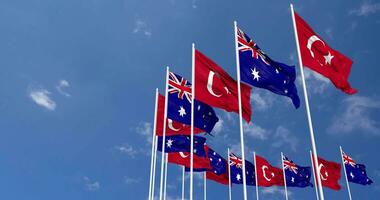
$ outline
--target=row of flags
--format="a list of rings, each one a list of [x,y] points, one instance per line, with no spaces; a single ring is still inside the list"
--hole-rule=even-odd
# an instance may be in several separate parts
[[[312,171],[312,167],[308,166],[301,166],[296,164],[286,156],[281,157],[283,165],[281,168],[273,166],[263,157],[255,155],[254,163],[245,160],[246,172],[246,184],[253,186],[257,184],[264,187],[277,186],[284,186],[285,179],[287,187],[299,187],[303,188],[313,186],[311,182],[311,177],[315,176]],[[195,172],[206,172],[206,178],[221,184],[228,185],[230,180],[233,184],[243,184],[242,175],[242,159],[232,153],[229,154],[228,161],[205,144],[206,138],[199,136],[194,136],[194,163],[193,167]],[[168,154],[168,162],[186,167],[188,172],[190,167],[190,136],[179,135],[177,136],[167,136],[165,144],[165,150]],[[340,190],[341,188],[339,181],[341,177],[341,165],[336,162],[326,160],[322,158],[318,157],[318,166],[313,170],[319,170],[322,182],[322,186],[335,190]],[[343,152],[341,153],[348,181],[354,183],[364,185],[369,185],[373,182],[367,175],[365,165],[357,163],[349,156]],[[162,148],[159,144],[156,150],[161,151]],[[162,137],[159,137],[158,144],[162,141]]]
[[[199,171],[206,172],[206,178],[226,185],[230,183],[269,187],[275,185],[279,186],[300,187],[314,186],[310,181],[312,175],[319,175],[321,185],[336,190],[340,189],[339,183],[341,167],[338,163],[325,160],[317,156],[314,142],[313,144],[313,158],[317,165],[314,170],[310,167],[299,166],[286,157],[282,155],[282,168],[274,167],[265,158],[258,156],[254,156],[254,163],[245,160],[243,152],[241,159],[232,153],[228,155],[228,160],[207,146],[205,138],[194,134],[212,134],[212,131],[219,119],[213,107],[239,114],[246,122],[250,123],[252,113],[250,98],[252,87],[262,88],[279,95],[287,97],[291,100],[296,109],[300,107],[300,100],[295,82],[297,77],[295,67],[274,60],[265,53],[254,40],[235,24],[235,40],[237,55],[238,81],[234,79],[219,65],[193,46],[193,82],[195,87],[184,77],[168,69],[166,95],[159,94],[156,100],[155,134],[158,138],[156,149],[168,154],[168,162],[184,166],[187,171]],[[357,90],[352,88],[348,80],[352,64],[350,59],[336,50],[331,48],[298,14],[294,12],[295,33],[300,55],[300,64],[305,66],[329,79],[336,87],[347,94],[355,94]],[[366,175],[365,165],[357,164],[346,154],[342,153],[345,171],[350,182],[366,185],[373,183]],[[312,129],[310,116],[308,115],[310,129]],[[192,196],[192,181],[189,192]],[[242,138],[242,149],[244,149],[244,143]],[[163,166],[161,165],[161,181]],[[193,155],[192,169],[190,169]],[[314,136],[311,130],[312,140]]]

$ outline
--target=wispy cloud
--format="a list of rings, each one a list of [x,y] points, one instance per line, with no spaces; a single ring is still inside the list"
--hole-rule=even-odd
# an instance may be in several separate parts
[[[292,149],[290,150],[296,151],[297,145],[298,147],[298,142],[299,142],[296,136],[292,135],[290,131],[286,128],[282,126],[278,126],[276,130],[274,136],[274,140],[275,142],[271,145],[274,147],[278,148],[283,146],[286,145]]]
[[[253,123],[244,123],[243,127],[244,129],[244,131],[247,135],[257,139],[264,140],[266,140],[268,137],[270,133],[269,131]]]
[[[306,81],[307,79],[307,84],[309,91],[310,89],[312,93],[317,94],[321,94],[325,93],[325,92],[329,86],[331,84],[329,79],[326,78],[318,73],[312,71],[306,68],[304,68],[304,73]],[[301,81],[302,81],[300,77],[297,79],[301,82],[299,83],[302,84]]]
[[[133,31],[134,34],[142,34],[147,37],[148,37],[148,38],[152,36],[152,32],[151,31],[148,27],[147,23],[141,19],[136,19],[135,21],[135,25]]]
[[[140,178],[125,177],[124,180],[125,183],[128,184],[135,184],[140,183],[142,179]]]
[[[351,14],[359,16],[367,16],[371,14],[374,14],[380,11],[380,3],[373,3],[369,1],[363,1],[359,7],[360,8],[353,9],[349,11],[349,14]]]
[[[124,145],[115,146],[115,149],[119,151],[119,152],[127,155],[132,158],[135,158],[136,154],[138,154],[138,151],[134,149],[131,145],[127,144],[122,144]]]
[[[42,88],[40,89],[30,89],[29,93],[29,97],[38,105],[47,109],[51,111],[53,111],[56,109],[56,105],[55,101],[53,101],[49,95],[52,94],[47,90]]]
[[[255,111],[264,111],[271,107],[272,107],[273,103],[275,100],[275,96],[269,92],[258,89],[251,93],[251,99],[253,106],[252,106]]]
[[[283,188],[277,187],[266,187],[267,188],[263,188],[261,191],[262,194],[265,195],[285,195],[285,192]],[[288,196],[291,196],[292,194],[288,189]]]
[[[89,191],[96,191],[100,189],[100,183],[97,181],[92,181],[89,177],[85,176],[84,178],[83,176],[83,180],[85,185],[85,189]]]
[[[63,90],[65,90],[65,89],[70,87],[70,85],[68,81],[66,80],[60,80],[57,86],[56,87],[57,91],[62,95],[68,97],[72,96],[71,95]]]
[[[328,129],[328,133],[337,135],[350,133],[354,131],[360,131],[360,133],[365,133],[375,135],[380,135],[380,126],[379,122],[373,119],[371,115],[376,111],[377,113],[380,108],[380,101],[368,97],[360,96],[354,95],[356,96],[350,96],[343,100],[343,108],[339,114],[333,117],[332,123]]]
[[[151,131],[153,131],[152,124],[148,122],[140,122],[138,126],[135,129],[136,132],[141,135],[145,137],[146,137],[147,141],[150,143],[152,143],[152,136],[153,132]]]
[[[215,136],[220,134],[220,132],[221,134],[224,128],[224,121],[223,119],[219,117],[219,120],[215,125],[212,131],[213,134],[214,132]]]

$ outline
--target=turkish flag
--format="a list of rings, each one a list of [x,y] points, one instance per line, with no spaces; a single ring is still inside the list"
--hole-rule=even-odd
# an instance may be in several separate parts
[[[341,165],[338,163],[330,161],[325,160],[319,157],[318,158],[318,169],[320,173],[320,175],[322,186],[327,187],[334,190],[340,190],[341,188],[341,186],[339,184],[339,180],[341,176]]]
[[[168,162],[184,166],[188,168],[190,168],[190,152],[174,152],[172,153],[168,153]],[[196,169],[208,170],[211,169],[210,162],[210,161],[207,156],[204,156],[205,157],[198,156],[195,154],[193,154],[193,168]],[[208,149],[208,148],[205,144],[205,149],[206,155],[207,155]]]
[[[195,98],[211,106],[217,107],[225,110],[229,112],[234,112],[239,113],[238,93],[237,82],[226,72],[223,69],[210,59],[197,50],[195,50]],[[241,83],[242,108],[243,118],[249,123],[251,119],[251,112],[250,97],[251,89],[248,85]]]
[[[333,84],[344,92],[348,94],[354,94],[358,91],[351,87],[348,81],[348,79],[351,69],[352,64],[352,60],[339,52],[331,48],[321,37],[317,35],[307,23],[296,13],[294,13],[295,17],[296,27],[298,35],[299,45],[302,57],[303,66],[304,65],[326,77],[331,80]]]
[[[166,136],[183,134],[184,135],[189,135],[191,132],[191,126],[180,123],[170,119],[167,119],[166,128]],[[156,135],[159,136],[163,136],[164,109],[165,103],[165,96],[159,94],[157,106],[157,111],[156,116],[157,114],[156,125]],[[200,129],[194,127],[194,134],[205,132]]]
[[[212,172],[208,171],[206,173],[206,178],[222,184],[227,185],[229,184],[229,180],[228,173],[223,173],[225,174],[218,175]]]
[[[275,185],[280,186],[284,186],[284,181],[283,170],[279,168],[271,166],[268,161],[261,157],[256,155],[256,174],[258,183],[258,187],[259,186],[269,187]]]

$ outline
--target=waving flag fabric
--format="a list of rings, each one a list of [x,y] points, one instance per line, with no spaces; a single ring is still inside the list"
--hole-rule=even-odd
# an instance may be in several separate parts
[[[346,170],[347,177],[349,182],[355,183],[363,185],[369,185],[373,183],[373,182],[367,175],[366,170],[366,166],[362,164],[357,164],[353,159],[343,152],[342,158],[343,156],[344,163]]]
[[[181,134],[185,135],[189,135],[191,131],[190,126],[175,121],[171,119],[167,119],[166,125],[166,134],[167,136],[172,135],[177,135]],[[165,97],[159,93],[157,111],[156,116],[157,114],[156,125],[156,135],[159,136],[163,136],[164,111]],[[195,127],[194,132],[195,134],[204,132],[204,131]]]
[[[341,186],[339,184],[339,180],[341,176],[341,165],[338,163],[330,161],[325,160],[319,157],[318,158],[318,164],[317,171],[318,169],[320,173],[321,183],[322,181],[322,186],[327,187],[334,190],[340,190],[341,188]]]
[[[178,135],[176,136],[166,136],[165,139],[165,149],[164,149],[166,153],[177,152],[190,152],[190,144],[191,144],[190,140],[190,136]],[[196,136],[194,136],[194,153],[198,156],[205,157],[206,155],[204,148],[204,147],[206,140],[204,137]],[[158,151],[162,151],[162,141],[163,137],[158,137],[157,148]]]
[[[168,95],[168,118],[184,124],[191,125],[191,84],[187,80],[180,76],[169,71],[169,79],[168,86],[169,84]],[[219,120],[214,111],[213,108],[206,104],[196,100],[194,102],[194,126],[205,131],[206,132],[210,133],[215,125]]]
[[[290,97],[295,107],[298,108],[300,105],[300,100],[297,93],[297,89],[295,84],[296,74],[295,67],[284,64],[273,60],[267,56],[251,38],[240,29],[238,27],[237,31],[238,49],[239,53],[240,67],[241,80],[253,86],[266,89],[277,94],[286,96]]]
[[[283,172],[282,169],[270,165],[268,161],[261,157],[256,155],[256,167],[257,171],[256,175],[258,180],[258,185],[261,186],[268,187],[276,185],[277,186],[283,186],[284,184]]]
[[[223,109],[229,112],[239,113],[238,94],[237,83],[232,77],[213,61],[197,50],[195,50],[195,82],[196,86],[195,95],[196,99],[208,104],[209,105]],[[241,84],[242,107],[243,115],[244,119],[249,123],[251,119],[251,109],[250,100],[251,88],[245,84]]]
[[[298,35],[299,45],[302,57],[303,66],[304,65],[324,76],[332,81],[333,84],[344,92],[348,94],[354,94],[358,91],[352,88],[349,83],[348,79],[351,69],[352,64],[352,60],[329,46],[320,36],[316,34],[310,26],[296,13],[294,13],[295,17],[296,27]]]
[[[243,184],[242,165],[242,159],[241,159],[232,153],[229,156],[230,164],[229,162],[230,168],[230,170],[231,182],[235,184]],[[256,185],[255,182],[255,173],[254,166],[251,162],[247,161],[245,161],[246,177],[246,184],[249,185]]]
[[[313,186],[311,182],[310,183],[311,177],[311,167],[302,167],[297,165],[291,160],[284,156],[283,159],[283,165],[285,173],[287,187],[304,187]]]
[[[168,162],[180,165],[187,167],[190,167],[190,152],[174,152],[172,153],[168,153]],[[197,156],[199,155],[194,154],[193,161],[193,168],[196,169],[211,170],[210,162],[208,156]],[[207,155],[208,149],[207,145],[204,145],[204,149]]]

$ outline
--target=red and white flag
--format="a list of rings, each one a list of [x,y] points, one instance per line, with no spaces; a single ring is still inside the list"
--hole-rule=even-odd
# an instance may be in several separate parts
[[[239,113],[238,93],[237,82],[232,77],[213,61],[197,50],[195,50],[195,95],[196,99],[201,101],[211,106],[217,107],[225,110],[229,112],[234,112]],[[251,119],[251,112],[250,97],[251,89],[248,85],[241,83],[242,108],[243,118],[249,123]]]
[[[261,186],[268,187],[276,185],[277,186],[283,186],[284,184],[283,170],[279,168],[271,166],[269,163],[266,159],[256,155],[256,173],[258,184],[258,186]]]
[[[334,190],[340,190],[341,188],[341,186],[339,184],[339,180],[341,176],[341,165],[338,163],[330,161],[325,160],[319,157],[318,158],[318,166],[316,170],[313,171],[319,170],[322,186],[327,187]]]
[[[296,27],[298,35],[299,45],[302,57],[302,61],[305,66],[315,71],[329,79],[338,88],[344,92],[348,94],[354,94],[358,91],[351,87],[348,79],[351,69],[352,64],[352,60],[341,53],[330,47],[319,35],[315,33],[309,25],[294,11]]]

